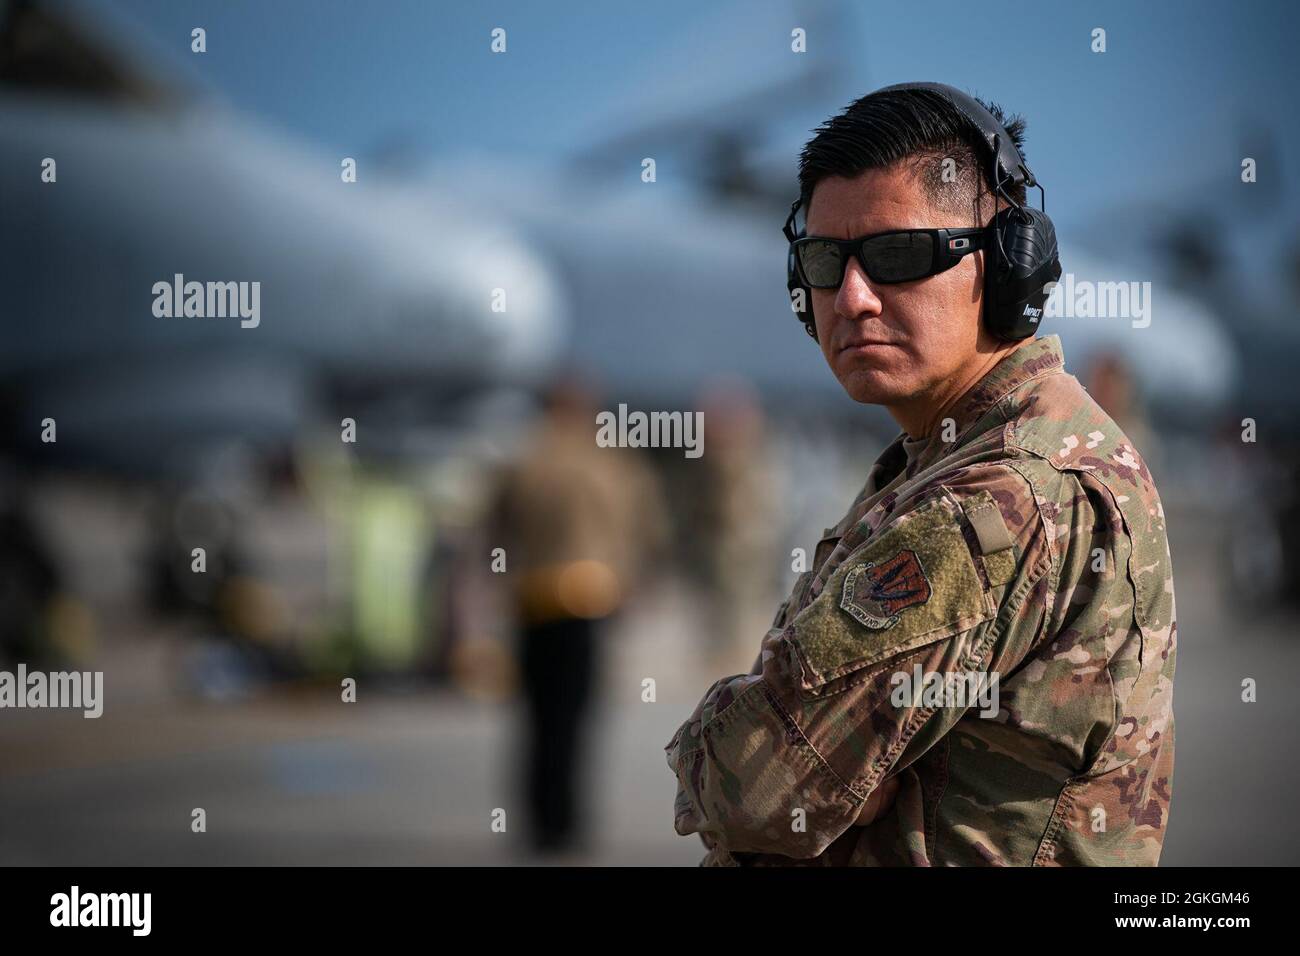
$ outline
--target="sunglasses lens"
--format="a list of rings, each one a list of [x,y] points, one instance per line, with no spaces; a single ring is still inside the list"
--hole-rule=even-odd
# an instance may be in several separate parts
[[[934,253],[934,240],[932,234],[924,232],[904,232],[871,238],[864,243],[864,256],[869,266],[868,272],[873,281],[891,283],[915,280],[930,275]]]
[[[813,240],[799,245],[799,262],[806,280],[813,288],[836,288],[840,283],[843,272],[840,248],[832,243]]]

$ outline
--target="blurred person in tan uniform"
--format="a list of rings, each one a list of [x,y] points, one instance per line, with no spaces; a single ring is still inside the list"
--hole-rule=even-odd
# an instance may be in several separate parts
[[[1090,362],[1084,379],[1087,391],[1098,404],[1134,442],[1143,452],[1144,459],[1149,466],[1161,470],[1163,456],[1159,437],[1151,427],[1146,410],[1140,396],[1138,384],[1131,366],[1117,351],[1103,350],[1096,354]]]
[[[595,400],[586,387],[567,377],[548,390],[542,423],[519,459],[505,474],[489,516],[490,546],[505,548],[507,581],[519,630],[519,670],[529,718],[525,785],[532,818],[534,847],[540,851],[565,850],[581,835],[577,780],[582,770],[583,719],[599,669],[601,627],[618,610],[637,583],[647,555],[662,543],[663,509],[653,474],[630,451],[596,446]]]
[[[746,664],[753,654],[747,640],[754,628],[765,623],[763,610],[773,601],[777,581],[772,554],[778,544],[776,522],[755,519],[772,513],[778,503],[766,457],[766,424],[761,406],[751,388],[740,382],[718,382],[701,395],[700,405],[709,428],[709,452],[689,469],[691,492],[686,496],[689,532],[682,541],[691,561],[691,579],[699,591],[707,615],[706,638],[711,667],[727,666],[732,656]]]

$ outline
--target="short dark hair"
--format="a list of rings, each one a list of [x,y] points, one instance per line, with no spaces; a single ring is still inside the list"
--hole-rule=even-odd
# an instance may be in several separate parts
[[[841,113],[820,125],[801,153],[799,168],[800,195],[806,217],[816,183],[829,175],[852,177],[871,169],[884,169],[906,161],[918,176],[927,197],[936,208],[956,213],[979,211],[981,226],[992,211],[984,197],[992,196],[988,171],[991,160],[979,130],[941,94],[930,90],[875,91],[856,100]],[[1008,117],[998,105],[977,98],[991,113],[1023,155],[1025,120],[1019,116]],[[1004,189],[1018,203],[1025,203],[1025,186],[1008,184]],[[942,159],[953,159],[955,176],[945,182]]]

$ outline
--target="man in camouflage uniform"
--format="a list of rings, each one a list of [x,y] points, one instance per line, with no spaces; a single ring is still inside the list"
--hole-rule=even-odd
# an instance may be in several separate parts
[[[1065,368],[1057,336],[993,342],[980,325],[978,255],[945,273],[902,285],[876,285],[850,260],[839,290],[814,290],[813,311],[822,352],[852,398],[884,404],[905,429],[882,453],[849,511],[817,544],[813,561],[775,617],[752,673],[717,680],[665,749],[678,783],[674,824],[679,834],[699,833],[709,851],[703,865],[1153,865],[1158,862],[1170,804],[1174,745],[1172,699],[1176,637],[1172,575],[1163,510],[1150,473],[1130,441]],[[941,187],[902,157],[956,155],[979,161],[940,133],[936,143],[901,139],[891,152],[825,171],[811,142],[800,174],[809,195],[808,234],[850,237],[888,229],[969,224],[931,219],[944,214]],[[935,130],[944,107],[924,98],[902,101],[910,125]],[[992,211],[970,181],[984,223]],[[1024,124],[1011,124],[1017,146]]]

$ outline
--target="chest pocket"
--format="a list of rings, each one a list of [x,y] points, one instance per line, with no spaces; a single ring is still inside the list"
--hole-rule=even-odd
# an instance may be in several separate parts
[[[802,689],[813,690],[849,673],[972,628],[995,615],[995,602],[982,582],[962,524],[969,524],[959,504],[945,493],[917,507],[878,532],[843,561],[814,600],[792,620],[792,640],[802,668]]]

